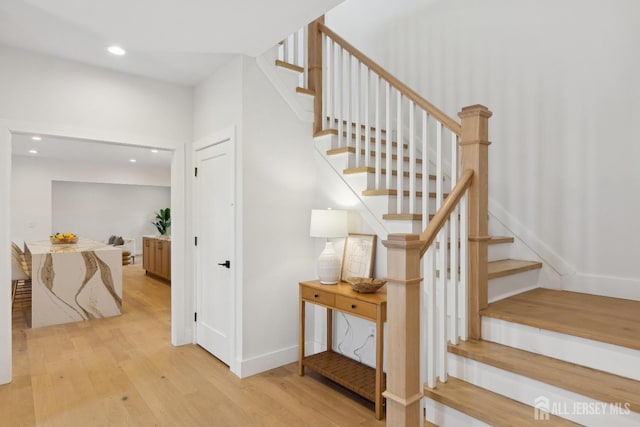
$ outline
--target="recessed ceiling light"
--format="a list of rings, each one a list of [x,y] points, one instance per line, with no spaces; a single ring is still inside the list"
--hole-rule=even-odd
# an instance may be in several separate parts
[[[156,149],[152,149],[151,152],[153,153],[157,153],[160,151]]]
[[[38,151],[34,149],[30,149],[28,152],[32,154],[38,154]]]
[[[130,159],[129,161],[132,163],[136,163],[137,160],[135,159]]]
[[[126,50],[121,47],[116,45],[112,45],[107,47],[107,51],[112,54],[118,56],[122,56],[126,54]]]
[[[38,136],[32,136],[31,139],[35,141],[41,141],[42,139],[42,137]]]

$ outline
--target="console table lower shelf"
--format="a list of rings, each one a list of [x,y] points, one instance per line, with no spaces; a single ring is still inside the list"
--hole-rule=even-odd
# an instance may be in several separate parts
[[[376,374],[375,369],[358,362],[333,351],[325,351],[305,357],[302,362],[304,366],[363,397],[368,400],[375,403],[375,393],[376,389],[375,385]],[[383,374],[383,385],[386,384],[386,375]]]

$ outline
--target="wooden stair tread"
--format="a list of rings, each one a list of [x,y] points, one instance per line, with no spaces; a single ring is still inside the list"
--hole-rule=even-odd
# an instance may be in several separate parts
[[[276,66],[297,72],[302,73],[304,72],[304,68],[300,66],[279,60],[275,61]]]
[[[547,423],[534,419],[534,408],[530,406],[450,376],[447,383],[438,382],[435,389],[424,388],[425,396],[493,426],[500,427],[514,426],[523,427],[538,427],[543,424],[551,423],[555,426],[576,426],[580,425],[551,414]]]
[[[335,136],[339,135],[338,129],[332,128],[328,128],[321,131],[315,134],[314,137],[328,135],[335,135]],[[375,136],[371,136],[370,139],[371,143],[375,144]],[[387,145],[387,140],[382,138],[381,145]],[[397,141],[392,141],[392,146],[397,148],[398,144]],[[351,132],[351,139],[354,140],[356,139],[356,134]],[[361,141],[366,141],[366,135],[361,135]],[[343,135],[346,139],[347,135],[347,132],[343,130]],[[406,149],[408,148],[408,144],[403,144],[403,148]],[[315,97],[315,92],[314,95]]]
[[[384,214],[383,217],[384,220],[402,220],[417,221],[421,221],[422,219],[422,214],[417,214],[406,213],[402,214]],[[433,215],[430,215],[430,219],[432,219]]]
[[[354,122],[348,122],[346,120],[342,120],[343,127],[344,126],[348,126],[350,124],[352,128],[357,126],[358,125]],[[326,117],[326,123],[327,123],[331,126],[333,126],[331,119],[328,117]],[[334,117],[333,121],[334,125],[339,123],[339,119]],[[371,132],[375,132],[376,130],[375,126],[370,126],[370,130]],[[361,129],[365,129],[366,131],[366,127],[364,124],[360,124]],[[386,134],[386,129],[382,129],[380,130],[382,134]]]
[[[327,155],[334,155],[348,153],[355,154],[356,152],[355,147],[351,147],[343,147],[327,150]],[[370,156],[376,157],[377,153],[374,151],[370,151]],[[403,156],[403,161],[409,162],[409,156]],[[416,164],[422,164],[422,159],[416,158]],[[396,161],[398,157],[397,154],[392,154],[392,159]],[[381,153],[381,158],[386,158],[388,154],[384,153]],[[360,154],[365,155],[367,150],[362,149]]]
[[[347,175],[351,174],[364,173],[375,173],[375,167],[355,167],[353,168],[348,168],[343,170],[343,174]],[[417,179],[422,179],[423,174],[418,172],[415,174]],[[410,173],[407,171],[403,171],[403,177],[409,177]],[[429,180],[436,180],[436,176],[431,174],[429,176]],[[381,175],[386,175],[387,171],[384,167],[381,171]],[[392,176],[397,176],[397,170],[392,170]]]
[[[632,411],[640,413],[640,382],[601,371],[511,347],[486,341],[471,341],[461,342],[457,345],[449,345],[449,352],[511,372],[589,397],[599,401],[616,404],[628,402]]]
[[[312,90],[307,88],[301,87],[296,87],[296,93],[304,94],[306,95],[315,96],[315,91]]]
[[[528,261],[509,259],[505,259],[488,263],[488,271],[489,279],[493,279],[528,271],[542,268],[542,262]]]
[[[481,312],[482,315],[552,331],[634,349],[640,351],[640,301],[629,300],[551,289],[537,288],[493,303]]]
[[[379,190],[365,190],[361,193],[365,196],[397,196],[397,189],[381,189]],[[429,192],[429,198],[436,199],[436,192]],[[416,191],[416,197],[422,198],[424,192],[420,191]],[[410,190],[403,190],[404,196],[408,197],[410,194]],[[445,199],[448,195],[448,193],[444,193],[443,195]]]

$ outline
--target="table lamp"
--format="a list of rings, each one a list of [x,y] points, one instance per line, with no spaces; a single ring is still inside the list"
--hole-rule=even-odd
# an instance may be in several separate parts
[[[314,209],[311,213],[310,232],[310,237],[317,237],[326,238],[326,245],[317,262],[317,270],[319,279],[321,284],[337,284],[340,278],[341,266],[340,257],[334,249],[333,244],[330,238],[346,237],[348,235],[347,224],[347,211],[339,210],[318,210]]]

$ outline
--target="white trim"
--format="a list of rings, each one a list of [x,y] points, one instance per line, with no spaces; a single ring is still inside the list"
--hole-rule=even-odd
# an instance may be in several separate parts
[[[623,278],[611,276],[604,276],[589,274],[578,273],[578,274],[567,277],[563,279],[562,289],[569,291],[619,298],[634,300],[640,301],[640,280],[631,278]]]
[[[299,346],[295,345],[272,352],[242,360],[238,360],[237,362],[240,368],[237,374],[241,379],[253,375],[288,364],[298,361],[298,350]]]
[[[185,283],[184,270],[184,221],[178,220],[185,215],[185,207],[180,189],[184,187],[185,176],[184,171],[184,145],[180,141],[130,133],[116,132],[102,129],[84,128],[59,124],[0,119],[0,158],[4,163],[2,168],[4,175],[0,180],[0,196],[6,207],[0,213],[0,275],[0,283],[10,284],[9,266],[10,228],[11,156],[11,133],[34,133],[59,136],[129,145],[155,147],[174,150],[174,157],[171,168],[171,186],[179,191],[172,191],[171,204],[172,216],[177,220],[172,228],[172,261],[175,267],[172,271],[171,341],[174,346],[192,342],[186,338],[190,331],[184,320],[185,309],[184,304]],[[10,296],[9,292],[0,292],[0,312],[5,317],[0,317],[0,384],[11,382],[12,349]]]

